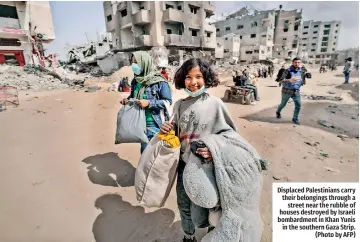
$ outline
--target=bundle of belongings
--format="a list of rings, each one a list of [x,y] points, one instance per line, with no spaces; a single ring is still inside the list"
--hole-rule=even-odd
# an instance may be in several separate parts
[[[254,148],[234,130],[230,130],[219,134],[213,134],[201,139],[201,141],[195,141],[190,145],[195,146],[184,171],[183,178],[184,186],[187,194],[194,203],[202,207],[210,208],[209,221],[215,228],[202,239],[203,242],[208,242],[213,241],[220,242],[224,241],[231,242],[260,242],[262,231],[262,220],[260,214],[259,207],[260,197],[262,189],[262,170],[267,170],[267,162],[261,158]],[[212,155],[212,162],[204,161],[202,157],[195,155],[195,150],[200,146],[207,146]]]
[[[148,143],[149,141],[146,135],[146,127],[145,110],[136,104],[136,99],[129,99],[128,103],[122,107],[118,113],[117,120],[116,132],[115,137],[115,144],[128,143]]]
[[[172,131],[167,135],[159,133],[151,139],[141,157],[135,173],[135,187],[137,199],[141,205],[148,207],[162,207],[166,201],[176,178],[177,168],[180,156],[180,139],[175,135],[175,131]]]

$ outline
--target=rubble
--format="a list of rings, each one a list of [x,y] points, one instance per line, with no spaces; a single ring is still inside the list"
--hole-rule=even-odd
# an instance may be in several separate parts
[[[308,95],[305,94],[301,96],[304,98],[310,100],[325,100],[336,101],[340,101],[344,99],[342,97],[334,96],[336,97],[330,96],[326,96],[316,95],[312,95],[314,94]]]

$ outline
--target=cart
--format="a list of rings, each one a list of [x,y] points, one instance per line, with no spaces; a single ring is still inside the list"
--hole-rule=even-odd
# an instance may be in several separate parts
[[[226,90],[224,96],[224,101],[229,102],[235,99],[238,100],[239,100],[240,104],[244,104],[248,105],[255,100],[254,99],[254,94],[252,89],[249,89],[245,87],[235,86],[226,86],[230,88],[231,89]]]

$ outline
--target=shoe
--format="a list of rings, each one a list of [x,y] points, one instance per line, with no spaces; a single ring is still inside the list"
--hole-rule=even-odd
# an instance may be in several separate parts
[[[212,226],[209,226],[207,230],[207,233],[209,233],[216,227]]]
[[[295,124],[300,125],[300,122],[296,119],[292,119],[292,122]]]
[[[183,242],[197,242],[196,238],[195,237],[193,238],[188,238],[184,237],[182,241]]]
[[[277,119],[281,119],[281,115],[280,112],[276,112],[276,115]]]

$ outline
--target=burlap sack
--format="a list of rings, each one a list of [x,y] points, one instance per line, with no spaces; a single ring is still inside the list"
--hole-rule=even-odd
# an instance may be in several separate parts
[[[156,135],[151,140],[148,144],[141,157],[135,173],[135,187],[137,199],[141,205],[148,207],[162,207],[167,199],[176,178],[176,173],[180,155],[180,147],[174,148],[169,148],[165,146],[163,141]]]

